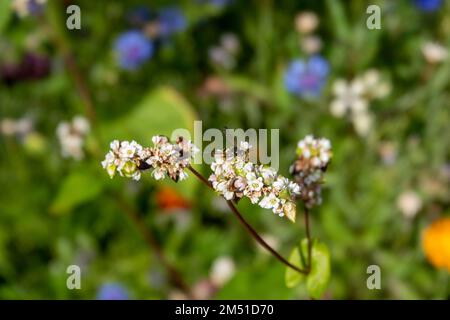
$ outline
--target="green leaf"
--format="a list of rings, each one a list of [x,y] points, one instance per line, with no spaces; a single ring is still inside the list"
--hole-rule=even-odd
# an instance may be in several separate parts
[[[4,30],[10,20],[12,11],[11,8],[11,1],[7,0],[2,0],[4,1],[0,1],[0,34]]]
[[[323,294],[328,284],[330,277],[330,258],[329,251],[326,245],[314,239],[311,250],[312,262],[310,274],[306,275],[302,274],[288,267],[286,268],[285,279],[286,286],[290,288],[302,283],[306,280],[306,285],[308,293],[313,299],[319,299]],[[300,246],[293,249],[289,258],[289,262],[302,269],[306,269],[308,258],[308,243],[307,239],[302,239]]]
[[[232,76],[227,76],[223,78],[226,84],[234,91],[238,92],[243,93],[259,100],[266,102],[271,103],[270,91],[268,92],[267,88],[262,85],[256,81],[250,78],[243,76],[239,76],[234,75]]]
[[[299,247],[296,247],[292,250],[288,261],[295,266],[299,267],[301,269],[305,269],[306,265],[305,260],[305,254],[303,254],[307,252],[307,242],[302,241],[301,245],[302,247],[302,251],[303,259],[300,253]],[[291,288],[305,281],[306,275],[300,273],[287,266],[285,274],[285,281],[287,288]],[[306,247],[303,245],[306,244]]]
[[[293,103],[294,103],[292,98],[290,94],[286,89],[284,82],[284,75],[286,67],[283,64],[278,65],[274,79],[273,90],[273,94],[276,106],[281,112],[286,112],[292,110]]]
[[[311,270],[307,277],[307,287],[308,293],[312,298],[316,299],[320,299],[327,287],[330,277],[330,256],[329,251],[326,245],[318,241],[314,241],[312,248],[312,261]]]
[[[339,40],[343,41],[349,33],[350,29],[348,25],[344,7],[341,1],[331,0],[327,0],[326,3],[327,10],[332,24],[332,28],[336,36]]]
[[[170,136],[173,130],[181,128],[187,129],[192,133],[196,115],[193,109],[187,101],[174,89],[170,87],[161,87],[151,91],[134,107],[130,108],[130,111],[123,117],[119,118],[103,127],[103,136],[111,140],[115,139],[124,140],[135,140],[139,143],[144,144],[151,142],[151,137],[160,134]]]
[[[104,179],[99,178],[95,173],[85,169],[78,170],[70,174],[62,183],[56,196],[51,205],[50,210],[52,213],[59,214],[66,213],[73,209],[77,206],[90,200],[91,200],[101,193],[104,185],[103,183]]]

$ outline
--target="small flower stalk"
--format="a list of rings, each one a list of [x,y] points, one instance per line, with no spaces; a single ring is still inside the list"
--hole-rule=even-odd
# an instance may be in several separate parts
[[[105,160],[101,162],[103,167],[112,179],[117,172],[122,176],[136,180],[141,179],[141,172],[148,169],[152,169],[152,176],[157,180],[161,180],[168,176],[168,177],[177,182],[186,179],[188,175],[185,170],[190,164],[191,160],[199,150],[190,142],[181,137],[178,138],[175,143],[171,143],[167,137],[163,136],[154,136],[152,140],[155,146],[151,147],[143,147],[135,141],[122,141],[114,140],[110,145],[110,150],[106,155]]]
[[[321,190],[321,185],[324,181],[323,176],[332,157],[331,144],[329,140],[324,138],[316,139],[311,135],[307,135],[306,137],[298,142],[296,153],[298,157],[290,167],[290,171],[294,178],[294,180],[300,187],[302,191],[300,195],[300,198],[308,209],[310,209],[322,203]]]
[[[216,151],[214,158],[216,160],[210,165],[214,173],[208,178],[212,184],[213,188],[227,200],[237,201],[246,196],[253,204],[257,204],[261,207],[267,209],[272,209],[273,213],[277,214],[281,217],[285,216],[290,220],[295,222],[296,214],[296,206],[294,199],[300,195],[300,186],[277,173],[273,168],[255,164],[249,161],[249,151],[251,147],[247,142],[242,142],[240,146],[236,151],[229,149]]]

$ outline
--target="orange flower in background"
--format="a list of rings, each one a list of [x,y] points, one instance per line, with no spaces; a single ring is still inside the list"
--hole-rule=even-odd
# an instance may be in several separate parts
[[[163,187],[156,193],[156,200],[158,207],[166,211],[182,210],[189,209],[191,205],[188,201],[181,196],[177,191],[172,188],[168,187]]]
[[[450,218],[442,218],[435,221],[429,226],[425,230],[423,234],[422,242],[424,251],[427,258],[431,264],[437,268],[446,268],[450,273]]]

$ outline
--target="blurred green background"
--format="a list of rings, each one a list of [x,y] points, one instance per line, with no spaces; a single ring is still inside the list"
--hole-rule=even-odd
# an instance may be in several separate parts
[[[2,122],[0,140],[0,299],[93,299],[115,294],[132,299],[162,299],[182,297],[168,281],[166,270],[144,240],[132,218],[148,231],[199,298],[306,299],[304,287],[289,289],[284,284],[284,266],[258,247],[218,197],[191,178],[181,183],[156,182],[147,174],[139,182],[117,177],[111,181],[100,165],[112,139],[131,139],[148,146],[154,134],[169,134],[176,128],[193,128],[193,120],[203,120],[203,128],[280,128],[280,172],[288,177],[297,142],[309,133],[331,139],[334,157],[326,175],[322,205],[312,211],[312,234],[329,246],[333,273],[324,299],[446,299],[450,297],[449,274],[428,264],[422,248],[421,233],[432,221],[449,215],[450,146],[450,60],[446,56],[450,43],[450,1],[438,1],[436,10],[426,1],[292,1],[256,0],[126,1],[49,1],[41,7],[39,1],[0,1],[0,118]],[[369,70],[377,70],[390,92],[380,99],[367,99],[372,125],[363,135],[355,129],[357,125],[347,116],[335,117],[330,111],[337,79],[355,80]],[[305,236],[302,218],[295,225],[261,208],[242,201],[238,207],[248,220],[285,256]],[[289,92],[283,77],[292,59],[306,60],[318,54],[330,64],[321,92],[310,96]],[[119,58],[127,43],[118,44],[118,37],[133,29],[151,42],[151,50],[131,70]],[[73,142],[56,129],[79,114],[90,122],[90,131]],[[81,290],[66,289],[67,268],[72,263],[81,267]],[[368,30],[366,9],[371,3],[381,7],[381,29]],[[81,29],[68,30],[66,7],[74,3],[81,8]],[[366,285],[368,265],[381,267],[381,290],[369,290]],[[80,159],[61,155],[62,143],[76,145],[83,140]],[[301,20],[298,14],[307,11],[315,14],[315,18]],[[198,169],[208,176],[211,170],[205,164]],[[132,53],[124,59],[137,59]]]

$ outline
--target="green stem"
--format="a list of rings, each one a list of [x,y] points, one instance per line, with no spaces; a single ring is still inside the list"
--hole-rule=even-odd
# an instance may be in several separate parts
[[[305,205],[304,210],[304,218],[305,224],[306,234],[308,245],[308,255],[307,270],[309,271],[311,270],[312,256],[311,258],[312,248],[312,241],[310,231],[309,214],[309,210]]]

